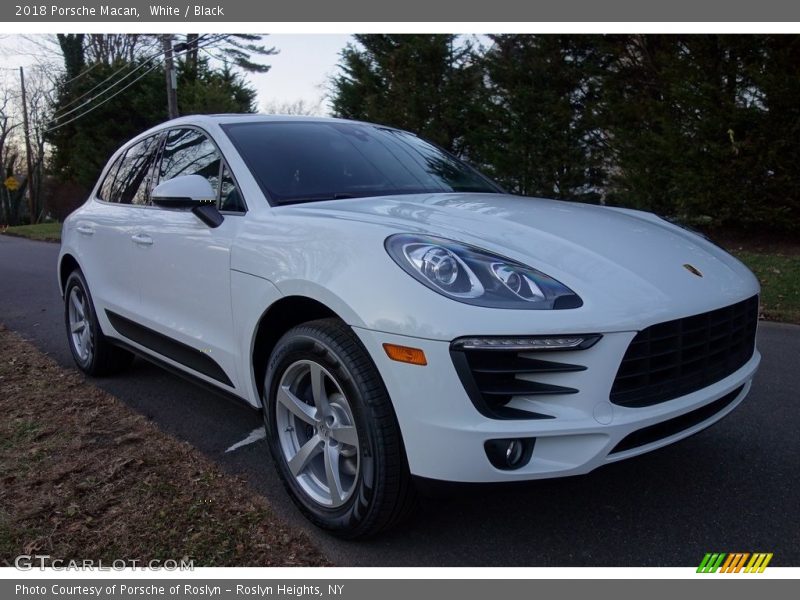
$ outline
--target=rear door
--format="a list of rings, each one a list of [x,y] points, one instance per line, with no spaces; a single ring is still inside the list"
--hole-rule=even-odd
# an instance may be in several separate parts
[[[169,130],[163,148],[158,175],[159,183],[179,176],[200,175],[207,179],[216,193],[218,205],[226,218],[218,228],[210,228],[188,210],[150,207],[143,220],[137,221],[137,234],[143,242],[136,257],[140,273],[141,310],[138,321],[159,336],[155,350],[164,357],[214,383],[231,388],[236,388],[236,344],[234,339],[230,287],[230,249],[247,210],[234,180],[216,145],[205,132],[192,126]]]

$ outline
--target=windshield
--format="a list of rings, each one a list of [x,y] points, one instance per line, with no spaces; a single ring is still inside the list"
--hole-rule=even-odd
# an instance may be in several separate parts
[[[438,148],[406,132],[362,123],[302,121],[284,122],[274,121],[227,124],[223,127],[268,198],[275,204],[284,204],[370,196],[446,192],[472,192],[497,193],[501,191],[496,185],[475,170]]]

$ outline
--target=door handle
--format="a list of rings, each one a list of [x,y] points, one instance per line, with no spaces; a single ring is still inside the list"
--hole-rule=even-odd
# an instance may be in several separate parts
[[[136,234],[131,237],[133,242],[139,245],[143,245],[148,246],[153,244],[153,239],[149,235],[143,234]]]
[[[87,235],[92,235],[94,232],[94,228],[88,225],[82,224],[76,227],[76,229],[80,234]]]

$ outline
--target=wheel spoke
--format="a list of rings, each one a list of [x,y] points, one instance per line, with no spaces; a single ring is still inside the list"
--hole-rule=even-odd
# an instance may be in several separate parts
[[[306,467],[311,459],[319,452],[322,440],[318,435],[315,435],[306,442],[292,459],[287,462],[290,470],[295,477],[299,476]]]
[[[336,377],[324,366],[311,358],[301,358],[286,367],[271,400],[276,420],[278,441],[285,465],[306,497],[321,506],[336,508],[343,506],[354,493],[359,480],[360,450],[358,435],[349,403]]]
[[[328,417],[331,413],[331,410],[325,386],[325,380],[326,374],[319,364],[313,363],[309,365],[312,388],[312,396],[320,418]]]
[[[84,321],[78,321],[72,325],[71,330],[72,333],[78,333],[82,332],[85,328],[86,325]]]
[[[338,427],[331,427],[330,434],[331,438],[339,442],[352,446],[357,446],[358,440],[356,430],[354,426],[342,426]]]
[[[339,450],[337,446],[326,445],[324,449],[324,453],[326,476],[328,486],[331,497],[332,506],[337,507],[343,503],[343,497],[339,466]]]
[[[83,356],[87,356],[89,352],[90,348],[90,340],[89,333],[88,329],[84,328],[84,330],[79,334],[80,346],[80,350]]]
[[[277,401],[279,402],[296,417],[306,423],[313,425],[316,423],[315,412],[314,408],[304,403],[291,392],[287,386],[281,385],[277,391]]]
[[[84,312],[82,303],[79,299],[77,293],[72,293],[70,297],[71,302],[75,313],[78,320],[85,320]]]

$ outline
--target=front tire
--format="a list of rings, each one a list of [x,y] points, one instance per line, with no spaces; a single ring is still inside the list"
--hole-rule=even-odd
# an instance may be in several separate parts
[[[410,512],[416,500],[396,418],[389,398],[378,372],[360,341],[346,325],[334,318],[310,322],[293,328],[279,340],[269,361],[264,386],[264,417],[271,454],[287,491],[300,509],[313,523],[341,537],[352,538],[368,536],[393,526]]]
[[[86,375],[95,376],[110,375],[122,371],[130,365],[134,358],[133,354],[112,344],[103,334],[98,321],[88,286],[81,271],[76,268],[67,278],[64,295],[65,303],[65,322],[69,346],[76,364]]]

